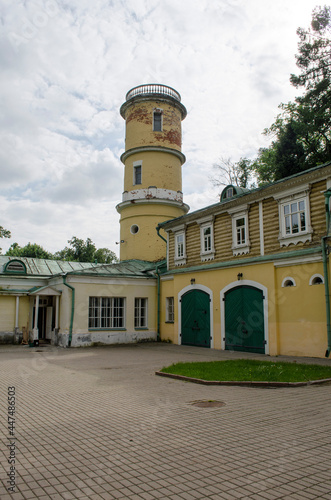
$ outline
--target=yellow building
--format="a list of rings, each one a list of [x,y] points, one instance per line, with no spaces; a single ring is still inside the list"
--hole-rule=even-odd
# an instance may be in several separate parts
[[[187,114],[180,97],[174,89],[161,85],[142,85],[129,91],[120,111],[126,123],[125,151],[122,156],[124,167],[124,190],[122,200],[117,209],[120,214],[120,263],[107,265],[43,260],[0,256],[0,342],[20,342],[23,335],[33,345],[41,341],[68,347],[99,344],[126,343],[160,339],[179,344],[274,355],[317,356],[329,355],[331,344],[328,247],[330,224],[331,162],[303,172],[258,189],[248,190],[228,185],[223,191],[219,202],[191,213],[183,201],[181,171],[185,158],[181,150],[181,122]]]

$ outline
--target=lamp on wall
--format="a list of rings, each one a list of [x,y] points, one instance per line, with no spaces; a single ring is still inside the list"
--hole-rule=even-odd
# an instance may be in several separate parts
[[[192,286],[193,285],[195,284],[195,278],[192,278],[190,281]]]
[[[243,278],[243,273],[238,273],[237,275],[237,279],[240,280]]]

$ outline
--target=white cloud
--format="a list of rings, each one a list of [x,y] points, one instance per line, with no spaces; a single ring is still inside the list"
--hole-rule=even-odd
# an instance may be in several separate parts
[[[166,2],[150,0],[95,0],[28,0],[0,0],[2,31],[0,39],[1,98],[0,125],[0,192],[1,224],[13,232],[12,240],[0,242],[4,250],[13,240],[22,245],[29,241],[38,243],[51,251],[62,249],[73,235],[82,238],[90,237],[99,246],[106,246],[117,252],[116,242],[119,233],[118,216],[115,206],[121,199],[123,168],[119,158],[124,146],[124,122],[118,111],[129,88],[144,83],[155,82],[174,86],[181,94],[189,115],[183,123],[183,150],[188,162],[183,168],[183,188],[185,201],[195,209],[218,200],[217,193],[207,181],[213,166],[221,157],[231,157],[235,162],[242,156],[252,157],[267,141],[260,133],[271,124],[278,111],[277,106],[294,98],[297,92],[289,83],[289,74],[296,71],[294,54],[297,48],[297,26],[308,26],[315,0],[283,0],[170,0]]]

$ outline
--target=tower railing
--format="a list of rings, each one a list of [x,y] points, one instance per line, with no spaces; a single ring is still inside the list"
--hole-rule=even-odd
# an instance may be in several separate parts
[[[149,94],[158,94],[170,96],[180,102],[181,102],[181,97],[179,93],[174,89],[170,87],[160,84],[144,84],[146,85],[141,85],[133,88],[127,92],[126,97],[126,101],[138,95]]]

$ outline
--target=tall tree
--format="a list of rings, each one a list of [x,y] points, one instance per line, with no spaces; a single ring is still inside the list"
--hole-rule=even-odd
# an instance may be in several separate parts
[[[318,7],[313,11],[311,26],[307,29],[299,28],[297,32],[299,37],[298,52],[296,56],[297,67],[301,70],[299,75],[291,75],[290,81],[297,88],[304,88],[304,94],[293,101],[279,106],[282,111],[270,128],[265,130],[264,134],[274,138],[269,148],[260,150],[258,156],[253,165],[260,184],[266,182],[266,175],[270,175],[269,182],[291,174],[292,169],[293,153],[295,160],[295,171],[304,170],[329,161],[331,157],[331,41],[330,37],[331,29],[331,7]],[[280,152],[282,160],[279,165]],[[287,163],[288,169],[283,168]],[[293,144],[289,148],[289,141]],[[289,155],[286,160],[286,151]]]

